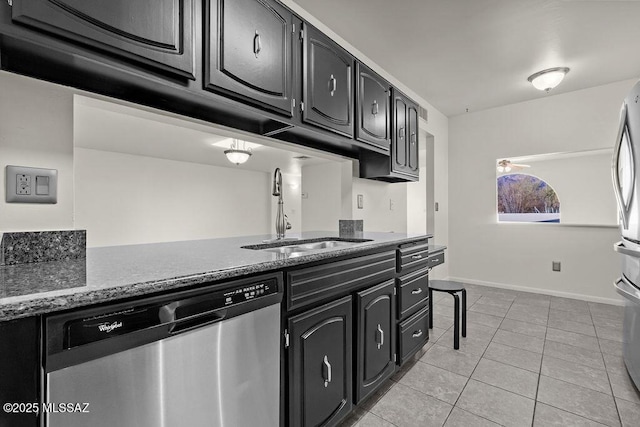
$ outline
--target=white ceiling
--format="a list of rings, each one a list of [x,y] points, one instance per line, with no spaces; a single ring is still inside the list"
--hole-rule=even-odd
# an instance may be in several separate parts
[[[272,173],[278,166],[284,173],[300,175],[302,166],[344,160],[337,156],[229,129],[213,126],[207,123],[138,106],[129,106],[78,95],[74,95],[74,145],[78,147],[187,162]],[[253,155],[245,164],[237,165],[230,163],[224,154],[230,143],[229,138],[238,138],[259,145],[253,148]],[[310,158],[304,159],[296,159],[300,154]]]
[[[321,0],[293,0],[298,4],[447,116],[462,114],[467,108],[471,112],[600,85],[616,81],[640,77],[640,0]],[[558,66],[566,66],[572,69],[562,83],[548,94],[534,89],[527,81],[527,77],[537,71]]]

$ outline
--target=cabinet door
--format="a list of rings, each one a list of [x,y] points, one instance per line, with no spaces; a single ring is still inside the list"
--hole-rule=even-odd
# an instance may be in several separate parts
[[[354,58],[329,38],[313,27],[305,23],[304,27],[303,76],[303,121],[313,124],[349,137],[353,137],[353,99],[352,82]]]
[[[391,168],[392,172],[398,173],[414,177],[418,177],[418,134],[419,128],[418,117],[418,108],[417,104],[398,91],[394,89],[393,104],[393,124],[392,155]]]
[[[288,324],[290,334],[289,363],[289,425],[304,426],[334,425],[350,412],[352,405],[352,310],[352,300],[349,296],[290,318]]]
[[[357,63],[357,81],[356,134],[356,138],[361,141],[368,143],[385,150],[389,150],[390,144],[390,85],[383,79],[361,63]]]
[[[246,102],[257,104],[287,115],[292,116],[292,58],[293,16],[291,12],[273,0],[209,0],[206,13],[208,38],[205,89],[229,94]]]
[[[392,280],[358,293],[357,298],[357,338],[358,344],[357,367],[356,404],[375,391],[382,382],[391,376],[395,370],[395,312],[394,281]]]
[[[194,79],[194,16],[195,0],[112,0],[108,1],[88,0],[13,0],[12,20],[103,50],[108,51],[187,78]]]
[[[407,163],[407,103],[404,97],[396,92],[394,95],[393,127],[392,150],[392,171],[395,172],[406,173],[408,168]]]
[[[410,174],[417,176],[419,171],[418,157],[419,153],[419,146],[418,135],[419,131],[418,126],[418,107],[413,104],[409,104],[407,110],[407,123],[408,127],[407,142],[407,167]]]

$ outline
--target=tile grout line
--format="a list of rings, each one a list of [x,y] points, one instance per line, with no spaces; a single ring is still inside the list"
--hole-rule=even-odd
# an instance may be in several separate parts
[[[540,386],[540,382],[542,375],[542,366],[544,359],[544,352],[546,345],[547,340],[546,339],[547,334],[548,330],[548,324],[550,316],[551,310],[551,299],[550,301],[549,309],[547,317],[547,325],[545,328],[545,336],[543,342],[542,354],[541,356],[539,369],[538,376],[538,380],[536,386],[536,391],[534,401],[534,409],[531,426],[533,427],[535,420],[535,416],[537,407],[538,399],[538,395]]]
[[[602,357],[603,363],[605,367],[605,370],[611,391],[611,393],[616,411],[617,416],[621,426],[624,425],[621,418],[620,411],[618,405],[609,374],[607,369],[606,362],[602,349],[602,347],[599,336],[597,339],[601,357]],[[591,308],[589,305],[589,313],[593,323],[593,313],[591,312]],[[598,333],[594,322],[594,329],[597,335]]]
[[[456,408],[459,400],[470,381],[485,353],[493,339],[503,321],[504,321],[505,317],[503,315],[501,323],[491,337],[487,346],[480,357],[473,370],[467,379],[464,386],[463,386],[461,391],[453,405],[451,412],[453,412],[453,408]],[[470,413],[483,419],[493,422],[496,422],[473,412],[459,407],[461,410],[465,410]],[[513,304],[513,300],[507,309],[507,313]],[[450,415],[446,418],[448,419]],[[445,422],[446,425],[446,419]]]

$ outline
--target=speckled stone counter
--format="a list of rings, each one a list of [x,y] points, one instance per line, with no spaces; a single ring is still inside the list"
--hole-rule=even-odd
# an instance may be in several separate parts
[[[247,245],[257,244],[274,236],[251,236],[179,242],[94,248],[87,249],[86,259],[0,266],[0,321],[52,312],[130,297],[182,288],[208,282],[281,269],[287,267],[358,253],[423,239],[431,235],[411,235],[395,233],[364,233],[359,237],[372,240],[350,246],[313,250],[295,256],[241,248]],[[338,237],[338,233],[322,232],[291,234],[302,239],[315,239],[323,237]]]

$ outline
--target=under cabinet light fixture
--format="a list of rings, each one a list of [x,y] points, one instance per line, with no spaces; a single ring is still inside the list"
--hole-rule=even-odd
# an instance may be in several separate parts
[[[249,158],[252,154],[251,149],[247,147],[244,141],[233,139],[228,150],[225,150],[224,153],[229,161],[237,165],[245,163]],[[241,149],[240,146],[241,142],[243,143]]]
[[[537,72],[531,75],[527,79],[536,89],[548,92],[559,84],[563,80],[565,76],[570,70],[568,67],[556,67]]]

